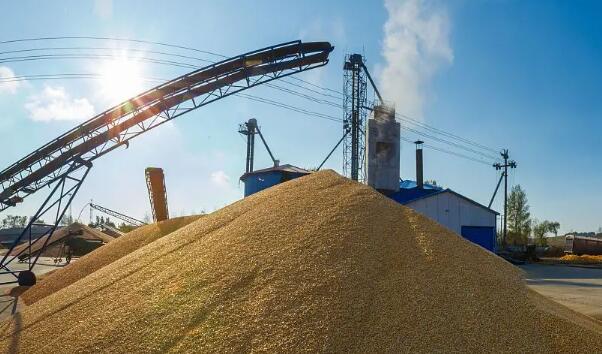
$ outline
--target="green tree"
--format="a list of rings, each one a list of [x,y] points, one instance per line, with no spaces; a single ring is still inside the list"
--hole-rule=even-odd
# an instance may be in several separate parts
[[[560,228],[560,224],[559,222],[555,222],[547,221],[548,225],[547,223],[548,228],[547,231],[555,234],[554,235],[554,236],[558,236],[558,232]]]
[[[7,216],[3,218],[1,223],[3,228],[25,227],[28,219],[27,216],[9,215],[7,215]]]
[[[110,220],[110,216],[109,218],[108,216],[104,222],[104,224],[112,227],[116,228],[116,227],[115,223]]]
[[[547,245],[547,241],[545,237],[545,235],[548,231],[549,227],[548,221],[538,222],[537,220],[533,220],[532,223],[532,229],[533,235],[536,245],[541,246],[545,246]]]
[[[537,245],[542,246],[547,246],[546,233],[553,233],[556,237],[560,227],[560,223],[546,220],[542,222],[538,222],[537,220],[533,220],[532,224],[533,232],[533,236]]]
[[[137,228],[137,226],[127,224],[123,222],[119,224],[117,228],[121,231],[125,233],[127,233]]]
[[[437,181],[433,179],[429,180],[427,180],[423,183],[425,184],[428,184],[434,186],[438,186],[437,183]]]
[[[531,232],[531,217],[526,192],[522,189],[520,185],[516,185],[512,189],[508,199],[508,236],[507,243],[515,245],[526,245],[528,242],[528,237]]]

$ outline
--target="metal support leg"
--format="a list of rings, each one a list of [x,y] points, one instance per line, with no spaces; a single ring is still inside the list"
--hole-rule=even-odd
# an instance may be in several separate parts
[[[21,279],[22,273],[27,272],[32,273],[27,275],[35,281],[35,277],[32,271],[42,253],[45,249],[72,201],[86,177],[92,165],[88,163],[80,177],[75,177],[70,175],[81,171],[76,171],[79,166],[73,165],[72,169],[56,181],[54,186],[51,192],[31,219],[25,228],[11,246],[0,262],[1,274],[11,274],[16,278],[12,281],[0,282],[0,285],[16,283]],[[53,222],[51,228],[34,241],[31,237],[31,228],[35,225],[37,221],[46,215],[53,215]],[[23,258],[24,253],[28,258],[28,271],[11,270],[11,266],[16,259]],[[13,253],[22,240],[28,241],[28,247],[22,249],[14,255]],[[42,245],[36,252],[32,247],[40,244],[41,241]],[[35,258],[31,257],[35,254]]]

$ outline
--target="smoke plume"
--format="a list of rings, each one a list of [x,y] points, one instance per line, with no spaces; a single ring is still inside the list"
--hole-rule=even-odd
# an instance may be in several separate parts
[[[380,72],[380,80],[384,99],[395,103],[398,112],[418,118],[422,118],[426,87],[431,78],[442,65],[450,64],[453,60],[453,53],[449,41],[450,23],[445,9],[428,0],[385,0],[385,6],[388,12],[388,18],[384,26],[384,38],[382,52],[385,61],[385,65]]]

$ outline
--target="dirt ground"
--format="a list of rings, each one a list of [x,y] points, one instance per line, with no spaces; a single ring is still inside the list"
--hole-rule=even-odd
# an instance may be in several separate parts
[[[602,321],[602,268],[593,268],[563,265],[554,265],[528,264],[519,267],[526,272],[526,281],[528,286],[539,293],[576,311]]]

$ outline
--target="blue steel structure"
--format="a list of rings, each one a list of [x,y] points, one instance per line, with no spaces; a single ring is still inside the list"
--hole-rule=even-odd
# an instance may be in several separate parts
[[[423,188],[419,188],[416,181],[406,180],[402,180],[400,183],[400,191],[389,194],[387,196],[401,204],[404,204],[412,200],[418,199],[443,190],[441,187],[429,184],[423,184]]]
[[[492,252],[495,252],[496,246],[496,236],[495,227],[466,226],[462,226],[461,235],[466,239]]]
[[[288,164],[280,166],[276,166],[243,174],[239,179],[244,182],[245,186],[244,196],[246,197],[278,184],[312,173],[307,170]]]

